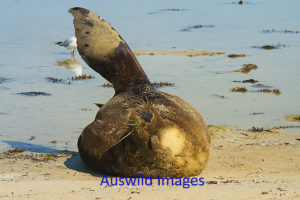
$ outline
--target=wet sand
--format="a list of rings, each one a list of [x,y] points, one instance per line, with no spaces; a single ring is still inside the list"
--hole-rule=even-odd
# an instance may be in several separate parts
[[[77,152],[68,151],[53,155],[45,154],[37,154],[29,151],[10,153],[1,152],[0,157],[0,199],[167,199],[210,199],[300,199],[300,142],[299,133],[284,133],[274,129],[270,131],[256,132],[220,127],[210,127],[212,132],[211,153],[208,165],[199,177],[203,177],[206,182],[205,186],[191,186],[188,190],[178,186],[157,186],[155,179],[152,186],[100,186],[101,175],[87,169],[81,161]]]

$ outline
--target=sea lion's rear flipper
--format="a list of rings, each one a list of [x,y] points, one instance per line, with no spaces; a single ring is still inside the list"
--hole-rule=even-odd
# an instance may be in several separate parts
[[[130,87],[135,85],[138,83],[149,83],[149,80],[132,52],[124,40],[120,36],[116,30],[112,28],[109,24],[96,14],[93,12],[83,8],[76,7],[69,10],[69,11],[74,17],[75,34],[77,39],[78,51],[85,62],[93,69],[100,74],[106,79],[113,84],[116,93],[125,91]]]
[[[133,107],[133,103],[130,99],[126,94],[119,94],[114,97],[104,105],[101,108],[97,114],[95,120],[85,128],[82,132],[78,141],[78,146],[80,155],[83,161],[91,168],[96,169],[99,167],[97,161],[99,161],[104,153],[109,149],[117,144],[130,133],[129,129],[128,116],[131,109],[129,108]]]

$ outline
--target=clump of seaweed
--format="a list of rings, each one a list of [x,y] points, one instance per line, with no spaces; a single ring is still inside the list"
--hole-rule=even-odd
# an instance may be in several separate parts
[[[71,78],[71,80],[82,80],[91,79],[95,78],[91,75],[81,74],[83,75],[79,75]]]
[[[151,83],[154,87],[158,87],[169,86],[174,86],[175,84],[174,83],[166,82],[158,82],[154,81],[156,82]]]
[[[265,113],[262,112],[252,112],[254,113],[250,113],[250,115],[261,115]]]
[[[256,46],[252,46],[252,48],[258,48],[262,49],[267,50],[279,49],[285,47],[289,47],[287,45],[278,43],[277,45],[270,45]]]
[[[261,193],[262,195],[269,194],[269,192],[267,191],[262,191]]]
[[[296,128],[300,128],[300,126],[291,125],[283,126],[282,125],[280,126],[272,127],[272,129],[283,129]],[[300,139],[299,138],[299,140],[300,140]]]
[[[110,83],[104,83],[103,82],[102,87],[106,88],[110,88],[114,86]]]
[[[166,9],[161,9],[157,11],[147,13],[151,15],[154,14],[161,14],[167,12],[175,12],[184,11],[188,11],[191,9],[185,9],[173,8],[170,8]]]
[[[246,79],[248,80],[236,81],[232,81],[235,82],[248,83],[256,83],[259,81],[252,79]]]
[[[244,87],[233,87],[235,88],[231,88],[231,92],[235,92],[246,93],[247,91],[248,90]]]
[[[284,29],[283,32],[286,33],[294,33],[298,34],[299,33],[298,29],[297,31],[287,30],[289,29]]]
[[[255,92],[268,93],[272,93],[278,96],[279,95],[281,94],[280,90],[275,88],[276,89],[270,89],[273,87],[262,84],[254,84],[256,85],[252,85],[252,87],[260,88],[262,89],[255,90],[251,90],[248,92]],[[248,91],[245,87],[233,87],[235,88],[231,88],[231,92],[239,92],[244,93]],[[253,82],[250,78],[249,81]],[[240,81],[233,81],[236,82],[242,82]]]
[[[70,86],[71,82],[70,80],[74,81],[75,80],[82,80],[91,79],[95,78],[91,75],[82,74],[84,75],[80,75],[73,77],[65,79],[61,79],[52,77],[47,77],[48,81],[52,82],[53,83],[60,83],[69,84]]]
[[[232,4],[238,4],[239,5],[248,4],[248,2],[245,2],[241,0],[237,2],[233,1]]]
[[[65,83],[70,84],[72,83],[68,80],[61,79],[52,77],[47,77],[48,81],[54,83]]]
[[[246,74],[250,72],[252,70],[256,70],[258,68],[257,65],[253,64],[243,64],[243,67],[237,70],[232,71],[235,72],[237,72],[246,73]]]
[[[0,159],[4,157],[1,156],[3,156],[6,158],[26,159],[28,159],[35,162],[47,162],[50,160],[55,160],[60,157],[68,157],[70,153],[65,152],[62,154],[53,153],[47,154],[43,153],[39,154],[36,154],[30,153],[18,148],[17,148],[1,153],[0,154]],[[41,164],[43,163],[38,163]]]
[[[295,31],[287,29],[281,30],[269,29],[265,29],[261,31],[264,33],[270,33],[274,32],[281,33],[292,33],[296,34],[300,33],[300,31],[297,30]]]
[[[278,96],[278,95],[282,94],[281,93],[279,89],[275,89],[263,88],[264,89],[255,90],[252,92],[257,92],[268,93],[272,93]]]
[[[283,118],[288,121],[292,121],[299,122],[300,124],[300,114],[294,114],[290,115],[287,115]]]
[[[186,31],[190,32],[192,29],[207,28],[212,28],[216,26],[212,25],[207,25],[197,24],[199,25],[195,25],[187,27],[181,30],[182,31]]]
[[[199,28],[207,27],[212,28],[216,26],[212,25],[205,25],[200,24],[192,26],[192,27],[196,29]]]
[[[262,84],[253,84],[252,87],[259,88],[271,88],[273,87],[268,85]]]
[[[262,48],[267,50],[278,49],[279,47],[278,46],[270,45],[265,45],[260,48]]]
[[[269,129],[264,129],[262,126],[261,128],[255,127],[254,126],[250,129],[249,130],[249,131],[254,132],[271,132],[271,130]]]
[[[182,9],[174,8],[170,8],[166,9],[161,9],[161,11],[180,11]]]
[[[228,57],[231,58],[245,57],[247,56],[244,54],[229,54]]]
[[[54,145],[58,143],[57,142],[56,140],[53,140],[49,142]]]
[[[261,88],[262,89],[251,91],[254,92],[259,92],[268,93],[272,93],[276,95],[280,95],[281,94],[280,90],[275,88],[276,89],[270,89],[274,87],[268,85],[262,84],[255,84],[251,86],[257,88]]]
[[[266,33],[275,32],[275,29],[263,29],[262,32]]]
[[[221,99],[225,99],[225,96],[221,95],[214,94],[213,96]]]
[[[87,108],[83,108],[80,110],[85,111],[93,111],[91,109]]]
[[[8,155],[13,155],[24,152],[24,150],[19,148],[15,148],[10,150],[9,150],[3,153],[3,154]]]
[[[54,83],[61,82],[63,82],[63,79],[60,79],[52,77],[47,77],[48,80]]]
[[[42,92],[41,91],[37,92],[31,91],[33,92],[25,92],[17,93],[18,95],[29,96],[51,96],[51,94],[50,93]]]

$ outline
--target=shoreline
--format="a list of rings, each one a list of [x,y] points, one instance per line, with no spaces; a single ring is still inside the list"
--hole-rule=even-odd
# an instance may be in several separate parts
[[[293,134],[275,130],[270,131],[252,132],[248,130],[239,130],[227,127],[215,126],[208,128],[212,132],[211,153],[208,164],[201,174],[197,178],[203,177],[205,182],[204,186],[194,186],[187,188],[180,186],[158,186],[157,179],[153,179],[153,186],[110,186],[104,185],[100,186],[102,175],[87,168],[81,161],[77,151],[67,151],[57,154],[49,154],[29,152],[8,151],[0,153],[0,163],[2,167],[0,173],[0,199],[7,199],[109,199],[151,199],[155,198],[162,199],[199,199],[199,195],[204,199],[295,199],[300,198],[300,141],[299,133]]]

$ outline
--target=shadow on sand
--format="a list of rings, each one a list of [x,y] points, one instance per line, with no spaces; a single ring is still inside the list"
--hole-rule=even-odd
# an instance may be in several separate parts
[[[98,177],[102,177],[103,175],[100,173],[88,168],[82,161],[78,152],[74,152],[71,157],[64,162],[64,164],[67,168],[75,170],[82,173],[87,173],[94,176]]]

